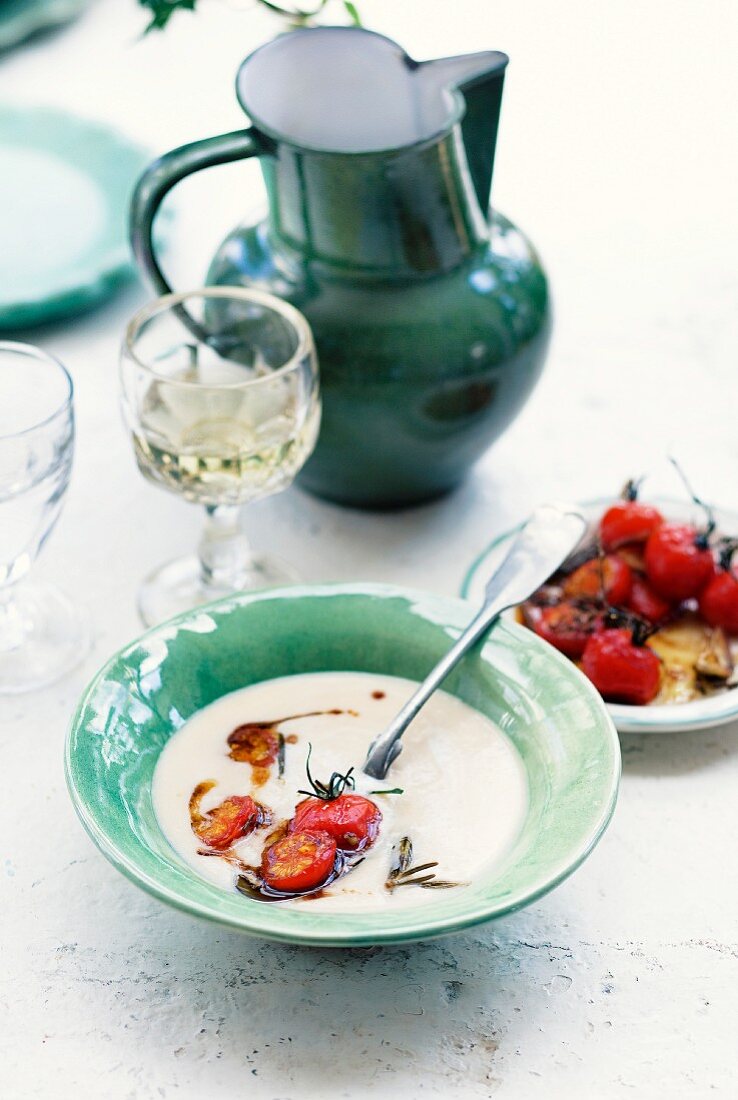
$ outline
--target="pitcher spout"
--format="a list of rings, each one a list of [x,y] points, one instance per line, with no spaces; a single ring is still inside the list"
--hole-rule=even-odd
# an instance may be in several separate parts
[[[507,55],[499,51],[488,50],[469,54],[423,61],[418,63],[417,77],[437,90],[457,88],[461,90],[473,83],[491,80],[503,73],[509,60]]]
[[[432,99],[445,93],[449,96],[461,95],[466,105],[462,123],[462,134],[471,176],[480,207],[485,213],[489,205],[501,101],[505,71],[509,58],[501,51],[484,51],[476,53],[421,62],[415,76],[424,86],[425,94]]]

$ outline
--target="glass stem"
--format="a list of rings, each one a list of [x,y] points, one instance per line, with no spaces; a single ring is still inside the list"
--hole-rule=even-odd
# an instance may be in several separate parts
[[[206,522],[198,550],[203,584],[208,588],[227,591],[237,590],[247,587],[253,561],[253,555],[249,541],[241,525],[241,507],[237,505],[206,505]]]
[[[15,585],[0,586],[0,652],[9,652],[22,645],[27,635],[28,626],[16,603],[15,596]]]

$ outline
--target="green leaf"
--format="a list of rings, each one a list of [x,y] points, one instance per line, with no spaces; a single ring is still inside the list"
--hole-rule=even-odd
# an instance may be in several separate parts
[[[195,11],[197,0],[139,0],[139,5],[151,12],[151,21],[145,29],[145,33],[158,29],[163,29],[176,11],[181,10]]]
[[[138,0],[139,5],[150,12],[151,20],[144,32],[164,29],[175,12],[181,10],[194,11],[199,0]],[[290,4],[284,5],[274,0],[255,0],[263,7],[282,18],[286,19],[294,25],[306,25],[315,19],[333,0],[314,0],[314,5],[307,8]],[[343,0],[343,6],[352,24],[361,27],[362,22],[356,5],[349,0]]]
[[[359,13],[354,3],[349,0],[344,0],[344,7],[350,18],[353,25],[358,26],[362,26],[362,21]]]
[[[372,795],[380,795],[403,794],[405,789],[399,788],[395,788],[393,789],[374,790],[369,792]]]

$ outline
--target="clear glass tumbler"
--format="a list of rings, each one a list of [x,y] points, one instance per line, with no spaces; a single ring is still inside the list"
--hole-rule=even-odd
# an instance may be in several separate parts
[[[74,446],[73,384],[67,371],[57,360],[31,345],[1,341],[0,346],[0,694],[34,690],[59,678],[82,659],[88,646],[87,616],[53,587],[22,581],[58,519],[70,475]]]
[[[254,555],[241,524],[241,505],[284,490],[311,454],[319,432],[320,408],[317,362],[309,324],[296,309],[276,297],[249,289],[213,287],[161,297],[141,310],[130,322],[124,339],[121,369],[123,414],[131,434],[138,467],[148,480],[205,507],[206,521],[198,552],[165,564],[147,578],[139,592],[139,612],[148,626],[179,612],[237,591],[293,582],[297,577],[291,567],[272,557]]]

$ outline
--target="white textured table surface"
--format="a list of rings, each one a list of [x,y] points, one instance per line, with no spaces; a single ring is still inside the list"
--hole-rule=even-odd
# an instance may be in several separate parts
[[[0,1094],[5,1098],[287,1098],[445,1095],[592,1098],[737,1096],[738,885],[735,854],[738,729],[679,736],[625,739],[622,795],[612,826],[593,856],[564,886],[514,918],[445,940],[395,949],[340,951],[293,949],[241,938],[164,908],[123,880],[93,848],[77,823],[64,788],[61,744],[74,701],[98,664],[139,630],[133,607],[137,581],[149,568],[195,542],[199,516],[138,478],[116,408],[116,352],[124,320],[144,295],[134,287],[93,315],[31,335],[69,363],[77,386],[80,446],[68,505],[37,569],[88,605],[95,624],[94,649],[82,668],[38,696],[0,702],[3,791],[0,875]],[[704,493],[738,507],[735,473],[738,340],[738,161],[735,142],[738,18],[735,0],[656,0],[593,6],[588,0],[522,0],[506,7],[483,0],[363,0],[365,19],[423,57],[493,47],[511,53],[494,190],[495,202],[531,234],[548,264],[557,306],[556,335],[544,379],[519,420],[456,495],[432,506],[384,517],[339,510],[294,491],[253,508],[255,541],[299,562],[306,580],[378,578],[455,592],[465,565],[488,539],[547,495],[585,497],[612,490],[674,448]],[[241,125],[231,86],[237,61],[274,28],[268,16],[204,1],[201,17],[180,16],[164,37],[135,40],[142,19],[132,0],[99,0],[75,27],[0,60],[0,98],[57,103],[116,123],[157,150]],[[182,185],[176,269],[180,286],[197,281],[216,242],[260,195],[254,168],[231,166]]]

